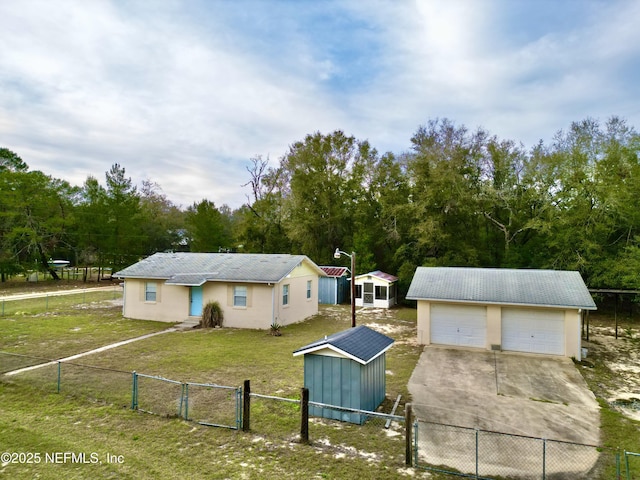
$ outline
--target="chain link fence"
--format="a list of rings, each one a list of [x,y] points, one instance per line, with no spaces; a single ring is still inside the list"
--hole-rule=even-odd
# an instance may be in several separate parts
[[[283,440],[289,442],[300,442],[301,416],[300,399],[279,397],[250,392],[250,405],[248,406],[250,418],[250,429],[251,433],[261,436]]]
[[[636,453],[632,452],[624,451],[624,466],[626,474],[626,480],[636,480],[640,479],[640,453]]]
[[[0,372],[9,381],[16,384],[27,385],[31,388],[47,393],[57,392],[69,396],[107,403],[167,417],[179,417],[205,425],[237,429],[241,427],[242,388],[201,383],[186,383],[157,376],[81,364],[65,361],[57,361],[36,357],[0,352]]]
[[[50,359],[34,356],[12,353],[0,351],[0,374],[2,374],[45,363],[50,361]]]
[[[299,442],[308,443],[311,447],[331,452],[337,456],[357,456],[367,459],[399,464],[406,463],[406,450],[407,442],[405,424],[405,418],[401,416],[324,404],[305,400],[304,389],[301,389],[301,398],[284,398],[251,392],[249,384],[247,380],[244,387],[243,430],[267,440],[274,439],[289,442]]]
[[[57,391],[66,395],[78,398],[85,398],[94,401],[126,407],[130,407],[132,376],[131,372],[67,362],[56,362],[59,371]]]
[[[76,291],[54,291],[44,294],[32,295],[26,294],[13,297],[7,297],[0,299],[0,317],[9,316],[13,316],[32,315],[52,311],[56,311],[63,307],[67,308],[70,302],[77,305],[84,305],[96,302],[101,302],[120,299],[123,295],[123,290],[121,286],[117,285],[107,287],[83,289]]]
[[[353,456],[393,464],[409,462],[413,453],[413,467],[476,479],[491,479],[495,478],[565,480],[579,478],[615,478],[626,479],[640,479],[640,455],[632,452],[620,452],[591,445],[502,433],[419,420],[407,426],[404,416],[348,408],[308,401],[302,388],[300,398],[287,398],[251,393],[246,381],[245,388],[170,380],[162,377],[9,353],[0,352],[0,374],[9,373],[4,380],[47,393],[56,392],[111,404],[168,417],[179,417],[205,425],[245,430],[268,441],[308,442],[312,447],[331,452],[336,456]],[[303,415],[306,403],[308,416]],[[410,418],[409,406],[405,407]]]
[[[133,385],[132,402],[131,407],[142,412],[168,417],[182,417],[184,397],[184,387],[182,382],[168,379],[161,377],[134,372],[133,377]]]
[[[184,418],[208,426],[222,427],[236,429],[241,429],[242,388],[233,387],[202,383],[185,383],[183,404]]]
[[[349,455],[389,463],[402,464],[405,460],[405,418],[401,416],[324,404],[310,401],[309,406],[309,439],[312,445],[325,447],[333,450],[339,455]]]
[[[443,472],[477,479],[504,478],[529,480],[572,480],[578,478],[603,478],[604,464],[614,462],[619,466],[618,452],[591,445],[495,432],[419,420],[414,423],[415,448],[414,457],[416,466],[428,470]]]

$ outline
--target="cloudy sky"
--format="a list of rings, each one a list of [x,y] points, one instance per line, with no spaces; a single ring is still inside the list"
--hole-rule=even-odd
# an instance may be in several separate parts
[[[89,174],[104,182],[104,173],[117,161],[138,185],[144,178],[157,182],[170,200],[185,207],[204,198],[236,208],[246,201],[249,159],[260,154],[274,163],[287,152],[289,145],[314,132],[329,133],[338,129],[370,143],[382,153],[408,151],[412,134],[430,119],[446,117],[471,129],[482,127],[500,138],[516,140],[529,148],[539,140],[550,142],[555,132],[589,116],[603,121],[616,114],[640,130],[640,0],[360,0],[316,1],[201,0],[4,0],[0,2],[0,145],[19,154],[30,167],[81,186]]]

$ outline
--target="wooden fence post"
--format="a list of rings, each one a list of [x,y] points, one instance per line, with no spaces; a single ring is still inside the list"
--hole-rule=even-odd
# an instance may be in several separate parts
[[[405,404],[405,462],[406,466],[413,466],[412,457],[413,450],[412,447],[413,442],[412,433],[412,407],[410,403]]]
[[[250,431],[250,380],[245,380],[243,390],[243,406],[242,427],[242,431],[246,432]]]
[[[301,426],[300,435],[301,443],[305,444],[309,444],[309,427],[308,423],[309,417],[309,390],[303,387],[301,390]]]

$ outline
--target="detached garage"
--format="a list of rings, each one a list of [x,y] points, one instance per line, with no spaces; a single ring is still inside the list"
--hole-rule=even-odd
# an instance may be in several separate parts
[[[465,268],[440,268],[418,267],[416,271],[407,295],[407,299],[416,300],[418,311],[418,342],[426,345],[435,344],[553,355],[581,358],[581,323],[583,310],[595,310],[596,306],[579,273],[571,271]]]

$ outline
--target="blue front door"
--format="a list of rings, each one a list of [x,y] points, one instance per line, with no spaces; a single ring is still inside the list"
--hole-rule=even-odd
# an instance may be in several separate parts
[[[196,287],[190,287],[190,307],[189,312],[190,316],[201,316],[202,312],[203,304],[202,306],[203,298],[203,286],[198,286]]]

